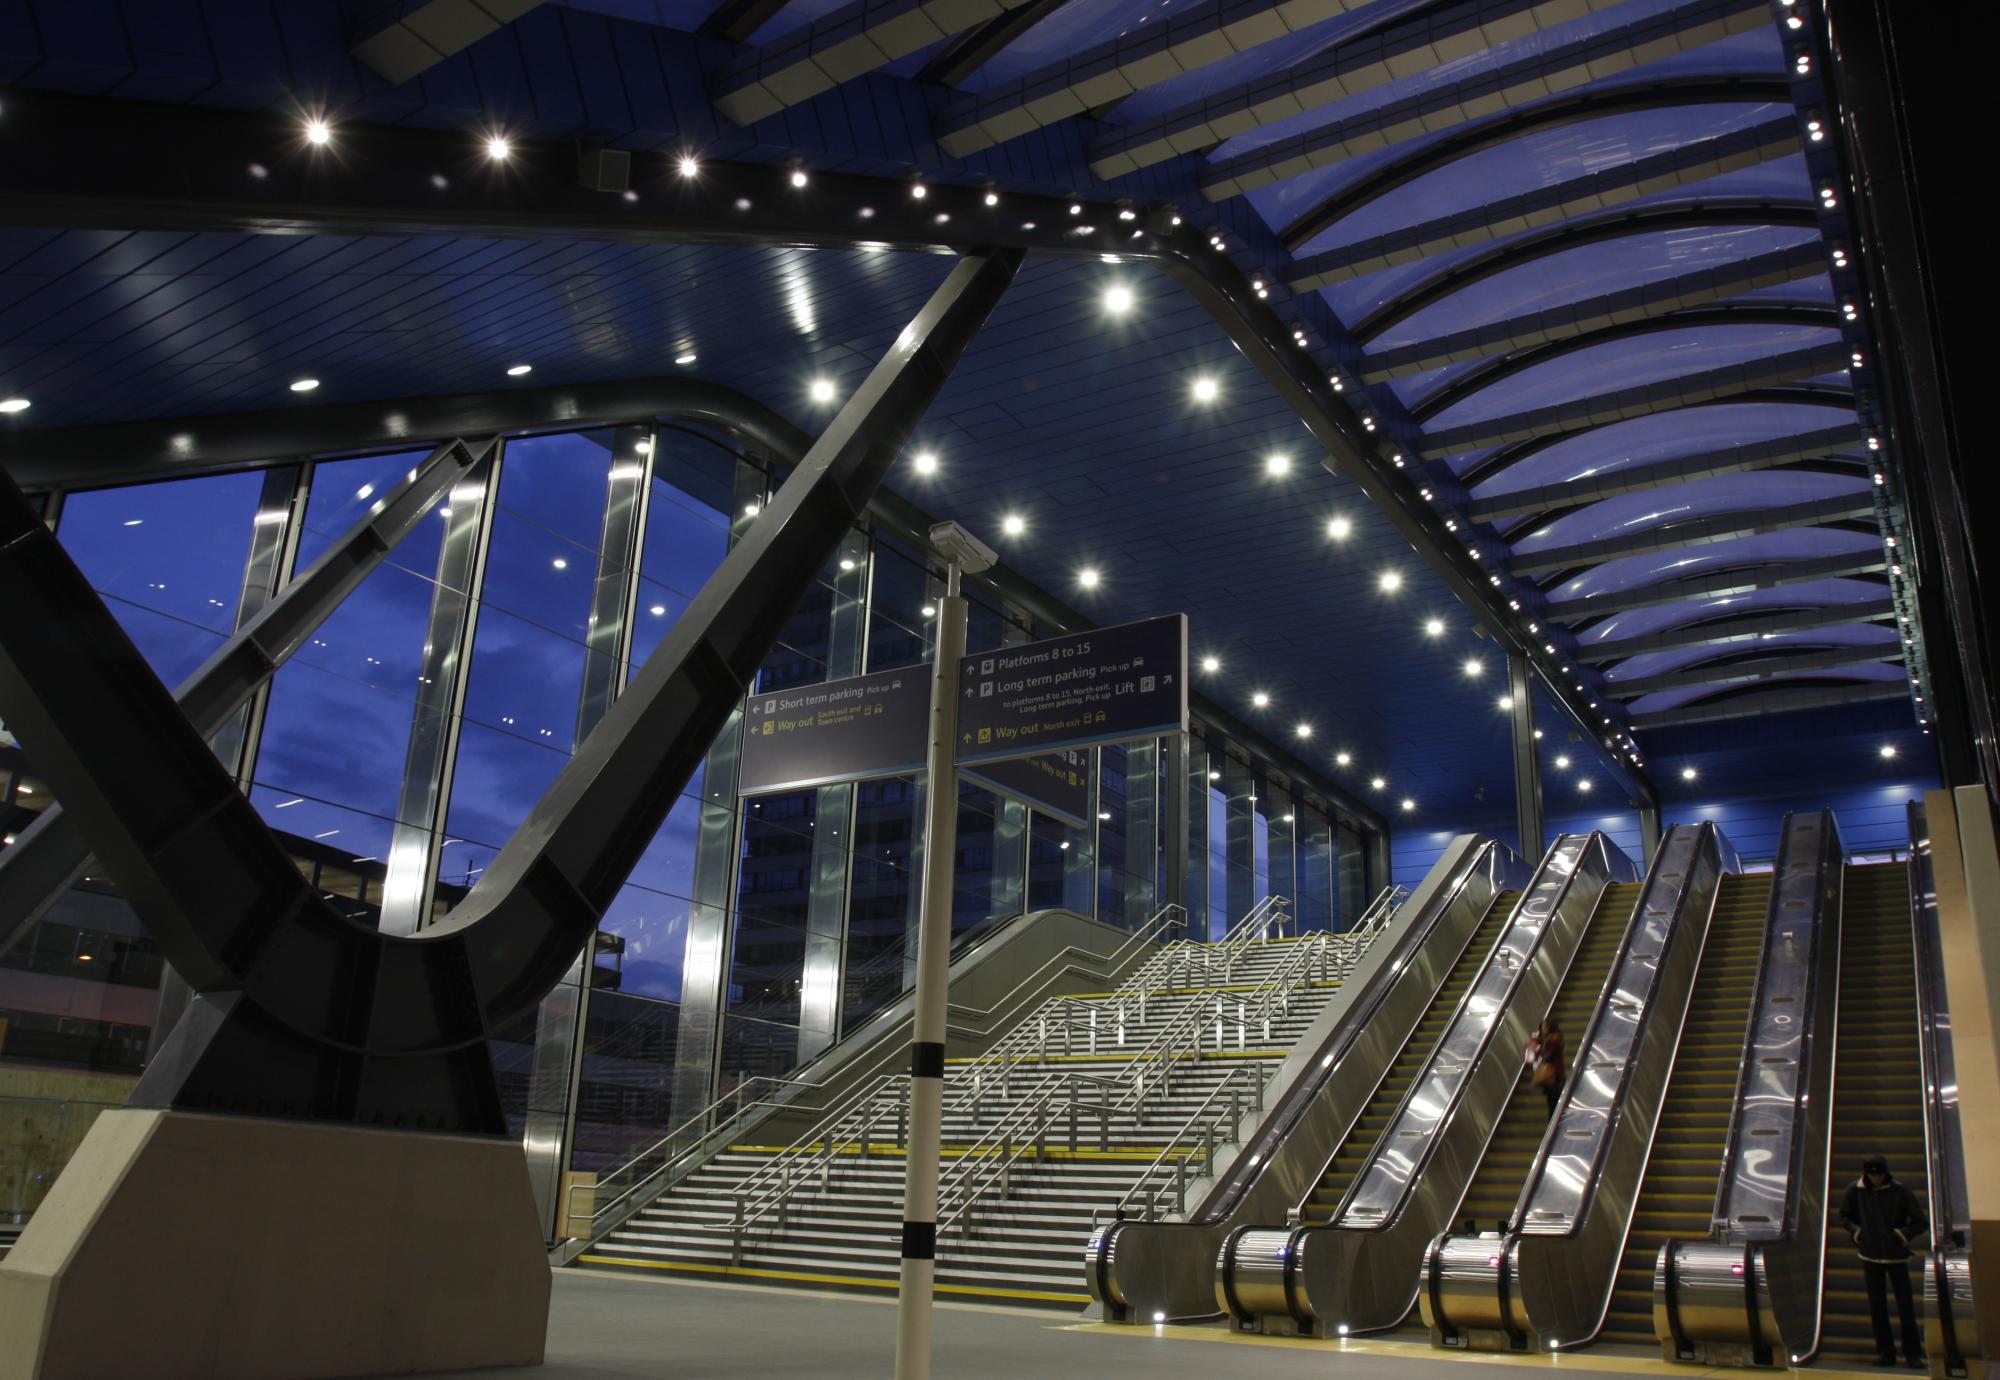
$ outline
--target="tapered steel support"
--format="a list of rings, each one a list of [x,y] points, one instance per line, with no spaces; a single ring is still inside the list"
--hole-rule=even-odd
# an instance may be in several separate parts
[[[1543,851],[1543,806],[1534,718],[1533,679],[1531,664],[1523,653],[1511,650],[1508,655],[1515,795],[1520,855],[1525,858],[1539,858]]]
[[[491,1031],[536,1005],[575,959],[818,573],[833,554],[1019,265],[1018,252],[964,259],[877,365],[450,918],[412,937],[366,930],[324,905],[10,479],[0,487],[0,707],[164,954],[200,995],[132,1095],[131,1104],[501,1135],[506,1131],[486,1042]]]
[[[252,617],[182,684],[174,696],[189,726],[202,739],[222,734],[282,665],[421,520],[464,473],[491,452],[497,437],[473,443],[455,439],[439,446],[417,470]],[[0,955],[6,954],[91,866],[91,847],[83,832],[58,803],[46,810],[0,856]],[[232,775],[240,767],[233,754],[225,762]]]

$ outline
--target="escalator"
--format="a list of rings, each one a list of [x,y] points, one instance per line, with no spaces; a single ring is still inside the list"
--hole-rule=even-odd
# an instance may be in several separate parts
[[[1770,900],[1772,876],[1768,873],[1723,877],[1674,1065],[1600,1341],[1656,1348],[1653,1290],[1656,1257],[1668,1237],[1697,1238],[1709,1231],[1734,1104],[1747,1019],[1754,994]]]
[[[1548,1125],[1548,1108],[1543,1091],[1522,1080],[1495,1130],[1479,1168],[1469,1186],[1459,1212],[1463,1231],[1505,1230],[1504,1221],[1514,1209]],[[1607,885],[1551,1010],[1565,1036],[1571,1057],[1594,1008],[1643,888],[1641,883]]]
[[[1508,891],[1498,894],[1415,1029],[1389,1067],[1306,1204],[1301,1208],[1301,1221],[1321,1224],[1331,1219],[1406,1094],[1415,1075],[1423,1067],[1499,937],[1520,897],[1519,892]]]
[[[1848,866],[1844,877],[1843,926],[1830,1179],[1827,1204],[1834,1218],[1864,1156],[1877,1152],[1887,1157],[1893,1173],[1924,1203],[1928,1202],[1923,1098],[1907,869],[1899,864]],[[1875,1350],[1861,1265],[1844,1233],[1834,1229],[1828,1237],[1821,1346],[1827,1360],[1872,1360]],[[1914,1278],[1919,1317],[1923,1309],[1921,1281]],[[1921,1255],[1913,1263],[1913,1278],[1921,1267]],[[1896,1326],[1893,1298],[1890,1305],[1892,1327]]]

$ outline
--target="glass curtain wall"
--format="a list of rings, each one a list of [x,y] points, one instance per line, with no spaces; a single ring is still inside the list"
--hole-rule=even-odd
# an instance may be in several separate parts
[[[358,921],[408,934],[437,921],[480,876],[756,517],[779,476],[723,439],[692,425],[660,422],[514,438],[461,480],[293,657],[219,748],[322,893]],[[570,1148],[564,1167],[609,1169],[747,1078],[787,1074],[880,1012],[913,984],[925,787],[909,776],[738,798],[732,721],[606,912],[597,942],[551,1001],[494,1041],[505,1101],[518,1125],[538,1116]],[[1289,895],[1304,928],[1335,928],[1364,902],[1365,838],[1359,827],[1286,783],[1279,768],[1198,725],[1193,735],[1084,750],[1061,811],[977,780],[960,783],[953,931],[960,941],[1026,910],[1063,907],[1135,930],[1173,899],[1187,907],[1190,935],[1217,935],[1268,894]],[[418,449],[283,462],[263,471],[63,495],[58,533],[162,677],[175,684],[277,589],[379,505],[429,454]],[[12,1033],[0,1056],[137,1071],[153,1016],[159,959],[108,883],[89,881],[0,968],[0,1014]],[[941,584],[924,555],[887,533],[856,530],[804,600],[756,679],[762,691],[929,663]],[[982,589],[970,589],[969,651],[1017,645],[1053,631]],[[93,988],[52,1014],[8,976],[60,972]],[[0,742],[10,811],[36,808],[32,772],[23,749]],[[1186,839],[1168,837],[1173,791],[1185,791]],[[1186,850],[1186,895],[1169,895],[1172,850]]]

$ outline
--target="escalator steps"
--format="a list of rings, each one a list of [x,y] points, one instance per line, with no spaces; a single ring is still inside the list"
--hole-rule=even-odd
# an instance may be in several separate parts
[[[1909,926],[1907,869],[1900,864],[1850,866],[1846,871],[1828,1212],[1836,1217],[1847,1187],[1857,1179],[1861,1159],[1872,1152],[1887,1156],[1894,1174],[1924,1202],[1926,1193],[1914,962]],[[1861,1265],[1844,1233],[1834,1226],[1828,1236],[1821,1346],[1829,1357],[1867,1358],[1875,1352]],[[1919,1319],[1923,1312],[1920,1288],[1916,1300]]]
[[[1655,1347],[1652,1288],[1658,1250],[1668,1237],[1703,1237],[1708,1233],[1741,1059],[1742,1045],[1758,968],[1772,880],[1769,874],[1727,876],[1722,881],[1655,1136],[1601,1340]]]
[[[1513,910],[1518,894],[1509,892],[1498,895],[1441,986],[1417,1027],[1390,1065],[1377,1088],[1305,1206],[1304,1220],[1323,1223],[1331,1218],[1419,1070],[1423,1066]]]
[[[1465,1194],[1458,1216],[1461,1222],[1469,1216],[1482,1230],[1496,1226],[1512,1213],[1547,1128],[1547,1106],[1544,1093],[1521,1081],[1496,1127],[1484,1157]],[[1569,1044],[1570,1059],[1575,1059],[1587,1024],[1643,888],[1639,883],[1607,886],[1551,1008]]]

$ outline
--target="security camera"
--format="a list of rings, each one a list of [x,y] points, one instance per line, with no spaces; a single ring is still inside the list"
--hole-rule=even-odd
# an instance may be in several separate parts
[[[955,521],[936,523],[930,528],[929,537],[932,547],[947,561],[958,566],[963,573],[980,573],[996,565],[999,557],[996,552],[973,536],[969,531]]]

